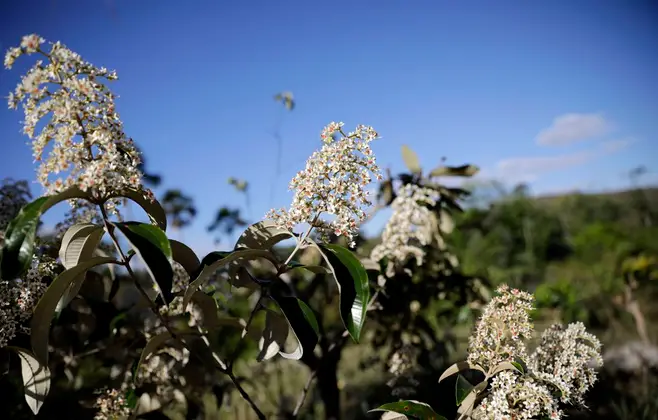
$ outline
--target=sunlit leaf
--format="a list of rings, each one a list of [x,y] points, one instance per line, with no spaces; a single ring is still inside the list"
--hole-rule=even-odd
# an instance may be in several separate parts
[[[420,174],[422,170],[420,164],[418,157],[415,152],[406,145],[402,145],[401,149],[403,160],[405,164],[410,171],[415,174]]]
[[[453,167],[449,166],[440,166],[434,169],[430,173],[430,177],[446,176],[461,177],[471,177],[479,172],[479,167],[474,165],[470,165],[465,165]]]
[[[81,262],[92,259],[105,232],[102,226],[89,223],[82,223],[71,226],[64,234],[59,252],[59,256],[63,266],[67,269],[73,268]],[[86,271],[72,281],[69,287],[58,304],[56,311],[57,314],[72,301],[78,294],[84,282]]]
[[[45,399],[49,392],[51,381],[51,374],[47,365],[40,364],[33,354],[27,350],[20,348],[7,345],[7,349],[14,351],[19,357],[21,361],[21,370],[24,388],[25,399],[32,412],[37,415],[43,404]]]
[[[462,361],[454,364],[447,368],[439,378],[439,382],[443,381],[446,378],[453,375],[465,370],[477,370],[485,374],[487,373],[481,366],[467,362],[468,361]]]
[[[272,220],[264,220],[249,226],[238,239],[235,246],[235,249],[244,248],[267,250],[279,242],[293,237],[293,234],[289,231],[279,227]]]
[[[53,280],[39,300],[33,311],[33,316],[31,322],[31,334],[30,334],[32,349],[37,359],[42,365],[48,365],[48,342],[51,322],[56,312],[57,305],[64,294],[74,280],[93,267],[105,264],[117,262],[112,258],[108,257],[95,257],[77,265],[63,272]]]
[[[302,357],[304,352],[312,352],[317,344],[318,340],[319,329],[317,321],[311,309],[302,301],[294,297],[272,296],[273,299],[278,305],[285,317],[298,344],[298,347],[290,353],[279,351],[280,356],[289,359],[298,360]]]

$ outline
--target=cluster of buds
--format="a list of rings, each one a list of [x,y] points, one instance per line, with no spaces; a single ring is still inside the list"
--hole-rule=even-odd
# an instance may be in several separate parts
[[[23,130],[32,141],[33,155],[39,166],[37,170],[38,181],[44,186],[48,195],[75,186],[102,196],[128,189],[140,189],[142,175],[138,168],[140,157],[131,139],[126,137],[121,120],[115,109],[114,96],[102,82],[116,80],[116,73],[105,68],[98,68],[82,59],[79,55],[58,42],[47,46],[44,39],[35,34],[24,36],[19,47],[12,48],[6,53],[4,64],[9,70],[19,56],[36,54],[40,56],[8,98],[9,108],[15,109],[22,103],[25,118]],[[36,133],[36,127],[39,122],[44,122],[43,128]],[[52,147],[46,156],[47,146]]]
[[[353,239],[358,233],[360,223],[366,218],[365,207],[372,205],[368,198],[369,192],[364,189],[371,183],[373,176],[378,180],[383,179],[369,143],[379,137],[372,127],[360,125],[352,132],[346,134],[342,129],[343,123],[332,122],[324,128],[320,136],[324,144],[320,150],[313,153],[307,161],[305,169],[297,173],[290,183],[290,189],[294,191],[293,201],[289,209],[272,210],[265,216],[285,229],[292,230],[299,224],[308,223],[326,240],[331,234],[347,237],[350,246],[354,246]],[[320,219],[321,215],[329,216],[333,220]]]

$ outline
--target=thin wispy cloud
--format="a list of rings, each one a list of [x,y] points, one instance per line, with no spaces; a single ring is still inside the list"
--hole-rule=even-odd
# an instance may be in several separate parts
[[[586,114],[571,113],[559,116],[555,118],[551,126],[542,130],[537,136],[535,140],[537,144],[544,146],[563,146],[586,140],[609,133],[612,128],[612,124],[605,119],[601,114],[590,113]]]
[[[598,147],[594,149],[554,156],[542,156],[514,157],[501,160],[496,163],[492,170],[483,171],[484,176],[488,178],[501,179],[512,183],[536,181],[541,176],[554,172],[568,169],[584,165],[599,158],[622,151],[636,141],[632,138],[623,138],[621,139],[607,141],[600,143]]]

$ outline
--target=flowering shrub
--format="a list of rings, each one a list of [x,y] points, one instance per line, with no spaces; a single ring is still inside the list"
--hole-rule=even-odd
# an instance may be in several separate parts
[[[394,211],[378,243],[364,260],[336,241],[344,239],[349,248],[357,246],[359,226],[369,218],[373,203],[366,188],[375,180],[383,179],[370,144],[380,136],[372,127],[359,125],[352,131],[343,130],[343,122],[330,122],[320,133],[321,144],[289,184],[295,195],[289,208],[270,210],[264,219],[248,226],[230,251],[214,251],[200,259],[190,247],[167,236],[168,216],[174,215],[172,227],[182,227],[196,211],[189,198],[179,192],[168,195],[162,205],[144,185],[143,162],[136,146],[125,133],[107,82],[117,79],[116,73],[90,64],[60,43],[50,44],[36,34],[24,36],[19,47],[8,50],[4,63],[9,70],[22,55],[40,57],[9,96],[9,108],[24,107],[24,132],[31,140],[38,178],[46,194],[31,202],[26,184],[5,182],[0,190],[0,346],[19,355],[26,401],[34,413],[38,413],[50,391],[55,336],[53,323],[67,307],[80,306],[76,299],[100,268],[111,270],[109,287],[102,292],[104,302],[113,303],[123,278],[139,293],[141,300],[131,315],[138,327],[135,332],[120,325],[120,316],[111,320],[108,350],[135,359],[110,371],[111,385],[100,388],[94,405],[97,419],[129,417],[195,398],[194,387],[215,388],[230,383],[261,420],[267,416],[245,388],[235,368],[238,352],[248,340],[258,349],[258,363],[276,357],[303,361],[312,373],[291,415],[295,419],[314,377],[326,375],[327,366],[335,368],[345,341],[360,342],[367,312],[378,307],[376,318],[391,338],[390,372],[400,377],[408,372],[419,352],[401,330],[418,339],[430,329],[417,313],[434,295],[464,310],[486,296],[482,280],[460,275],[457,282],[436,283],[434,275],[457,272],[458,260],[448,252],[444,238],[454,227],[449,212],[460,209],[458,201],[467,194],[463,189],[445,187],[435,182],[439,176],[471,176],[479,170],[472,165],[440,166],[424,175],[414,152],[403,146],[403,157],[410,172],[381,183],[378,199]],[[547,329],[537,350],[529,355],[524,344],[534,330],[529,319],[533,296],[503,287],[486,308],[470,341],[468,360],[449,368],[442,379],[466,369],[479,371],[485,378],[474,385],[458,374],[456,389],[461,418],[561,418],[561,404],[583,404],[583,396],[597,378],[593,366],[600,365],[600,343],[579,324]],[[295,280],[307,274],[332,280],[339,295],[340,333],[325,333],[322,318],[308,303],[319,283]],[[40,251],[37,232],[42,214],[64,200],[72,206],[69,216],[57,225],[58,251],[55,259]],[[404,400],[380,408],[422,418],[440,418],[427,404]],[[149,215],[149,223],[123,220],[122,206],[130,199]],[[248,316],[238,317],[226,305],[247,294]],[[285,240],[294,240],[295,246],[283,256],[274,246]],[[225,343],[226,328],[237,331],[238,343]],[[78,362],[68,354],[64,358],[67,375]],[[142,279],[133,260],[139,257],[148,277]],[[29,336],[30,350],[16,344],[22,334]],[[395,297],[409,292],[414,301],[401,303]],[[247,183],[228,181],[245,192]]]
[[[439,381],[457,374],[456,394],[459,418],[500,420],[523,419],[563,419],[562,403],[584,406],[584,395],[596,381],[596,370],[602,366],[601,345],[597,338],[586,332],[583,323],[573,323],[566,327],[554,325],[542,333],[540,345],[529,355],[524,341],[532,337],[533,328],[529,317],[533,301],[532,295],[503,285],[497,289],[498,295],[487,304],[470,340],[467,360],[453,365],[444,372]],[[443,419],[429,405],[409,400],[382,405],[378,410],[413,415],[422,419]],[[474,371],[481,374],[482,380],[472,385],[460,372],[464,371]]]
[[[166,237],[167,220],[165,210],[143,185],[139,154],[132,141],[125,136],[110,90],[103,82],[117,79],[116,73],[92,65],[58,42],[49,45],[38,35],[25,35],[20,46],[9,50],[4,63],[9,69],[20,56],[38,54],[40,58],[9,97],[10,109],[22,104],[25,114],[24,132],[31,138],[35,159],[40,163],[37,177],[47,195],[24,205],[5,230],[0,265],[3,319],[1,344],[4,348],[13,337],[20,323],[30,317],[30,350],[8,346],[21,357],[26,401],[37,414],[50,389],[49,346],[51,320],[79,294],[88,271],[103,266],[116,266],[125,270],[151,311],[142,328],[146,342],[135,368],[123,371],[120,388],[104,390],[96,405],[101,419],[125,416],[138,404],[147,405],[152,402],[146,394],[134,399],[136,385],[146,381],[156,385],[155,395],[162,400],[180,399],[185,383],[176,383],[177,374],[193,360],[201,361],[207,370],[227,376],[260,419],[266,417],[239,382],[234,371],[235,354],[221,354],[212,331],[227,324],[241,331],[243,339],[254,338],[260,351],[259,362],[277,356],[297,360],[314,349],[318,340],[318,323],[312,309],[288,287],[282,276],[299,268],[333,277],[341,293],[340,315],[348,335],[358,342],[370,300],[368,277],[360,261],[346,248],[325,242],[330,234],[341,235],[352,241],[370,203],[364,188],[380,175],[369,143],[378,136],[372,127],[358,126],[354,132],[344,134],[341,123],[331,123],[321,132],[322,149],[311,156],[306,167],[290,183],[295,192],[291,209],[269,212],[270,219],[248,226],[231,252],[213,252],[199,260],[190,247]],[[82,212],[66,223],[57,261],[34,263],[37,226],[41,215],[54,205],[67,200]],[[257,299],[247,320],[231,317],[219,307],[208,282],[226,267],[230,285],[256,291]],[[118,216],[123,199],[130,199],[142,207],[151,219],[150,223],[124,222]],[[293,260],[299,249],[314,248],[323,256],[324,266],[307,266]],[[271,250],[279,241],[293,238],[297,247],[283,260]],[[131,263],[134,256],[141,258],[150,277],[150,286],[140,282]],[[255,260],[268,264],[270,271],[268,278],[255,277],[249,270]],[[111,254],[97,252],[104,237],[115,246]],[[252,323],[257,313],[265,314],[265,327],[259,331]],[[35,133],[38,121],[50,117],[40,132]],[[303,234],[294,231],[297,225],[308,224]],[[121,237],[126,240],[132,252],[123,251]],[[57,276],[52,272],[53,264],[63,269]],[[44,156],[47,144],[53,143],[48,156]],[[53,277],[46,288],[45,276]],[[53,174],[66,174],[53,180]]]

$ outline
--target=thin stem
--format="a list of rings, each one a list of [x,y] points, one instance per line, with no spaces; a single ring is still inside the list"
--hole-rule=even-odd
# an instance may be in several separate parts
[[[299,397],[295,407],[292,414],[293,419],[297,417],[304,403],[310,389],[311,384],[317,375],[317,371],[313,370],[310,374],[304,387]]]
[[[233,373],[229,371],[228,375],[232,381],[238,391],[241,395],[250,405],[252,409],[256,414],[259,420],[266,420],[266,416],[262,412],[241,385]]]
[[[185,348],[199,360],[204,365],[203,359],[189,348],[185,342],[177,335],[169,325],[165,317],[160,312],[157,307],[143,287],[139,283],[136,276],[131,267],[128,260],[122,250],[114,233],[113,227],[109,222],[109,217],[104,207],[101,203],[100,208],[105,227],[109,235],[121,258],[122,263],[126,268],[140,294],[149,302],[151,309],[159,319],[162,325],[177,343]],[[250,405],[252,409],[256,414],[259,419],[267,419],[242,387],[240,386],[231,370],[232,365],[227,369],[218,369],[229,376],[242,396]],[[257,308],[260,304],[260,298],[257,306]],[[251,316],[250,321],[253,317],[254,311]]]

